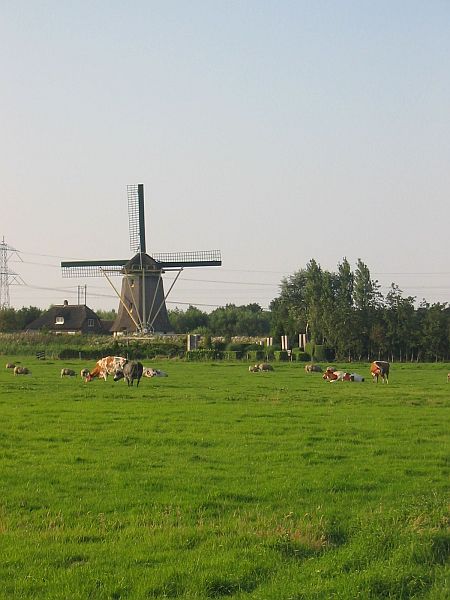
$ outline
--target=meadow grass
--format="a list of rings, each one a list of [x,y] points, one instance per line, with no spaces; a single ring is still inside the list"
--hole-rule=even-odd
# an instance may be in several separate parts
[[[278,364],[273,373],[250,374],[245,363],[211,363],[159,362],[156,366],[169,372],[169,378],[142,380],[139,388],[128,388],[125,382],[60,379],[61,366],[81,370],[80,361],[35,361],[22,357],[23,364],[31,367],[32,376],[16,377],[3,367],[0,371],[0,598],[78,599],[217,598],[276,600],[371,598],[425,598],[435,600],[450,597],[449,562],[450,384],[445,383],[449,365],[425,364],[392,365],[390,384],[326,382],[317,374],[306,374],[301,364]],[[368,364],[351,365],[355,371],[368,376]]]

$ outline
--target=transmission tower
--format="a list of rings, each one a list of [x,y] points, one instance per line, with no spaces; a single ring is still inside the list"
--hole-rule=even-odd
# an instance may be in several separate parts
[[[10,308],[10,301],[9,286],[12,284],[21,284],[23,282],[19,275],[9,269],[8,262],[12,255],[18,251],[6,244],[4,236],[0,245],[0,309]]]

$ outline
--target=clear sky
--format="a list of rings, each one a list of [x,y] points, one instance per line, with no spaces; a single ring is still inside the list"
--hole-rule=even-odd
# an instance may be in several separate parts
[[[114,293],[103,279],[63,279],[58,266],[61,259],[107,259],[129,257],[126,185],[144,182],[146,197],[147,250],[153,252],[221,249],[223,261],[221,268],[185,269],[168,299],[209,309],[219,305],[257,302],[265,308],[278,293],[280,280],[316,259],[324,269],[335,270],[344,256],[353,264],[361,257],[385,292],[393,280],[405,293],[432,301],[450,301],[450,167],[450,3],[446,0],[308,0],[159,0],[95,1],[17,0],[0,3],[0,60],[2,87],[0,98],[0,236],[20,251],[21,262],[13,256],[8,264],[28,285],[10,287],[11,304],[16,307],[76,301],[76,285],[87,283],[87,302],[93,309],[118,307]]]

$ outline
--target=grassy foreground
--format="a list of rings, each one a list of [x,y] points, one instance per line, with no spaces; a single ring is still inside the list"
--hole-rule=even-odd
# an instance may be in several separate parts
[[[195,364],[178,361],[154,364],[170,373],[168,378],[143,380],[138,389],[108,380],[85,384],[79,379],[60,379],[61,366],[79,369],[87,365],[75,362],[21,360],[34,374],[17,378],[0,366],[0,599],[84,599],[221,598],[275,600],[377,598],[415,598],[442,599],[450,597],[449,564],[450,384],[445,383],[449,365],[392,365],[390,384],[325,383],[318,374],[305,374],[302,365],[276,364],[274,373],[250,374],[245,364]],[[353,366],[355,371],[368,376],[368,364]]]

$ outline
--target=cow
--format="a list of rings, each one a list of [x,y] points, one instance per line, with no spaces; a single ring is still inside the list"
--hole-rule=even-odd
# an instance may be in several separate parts
[[[373,361],[370,367],[370,372],[372,376],[374,382],[378,383],[379,378],[381,378],[383,383],[389,384],[388,383],[390,365],[389,362],[383,361]]]
[[[31,372],[28,368],[20,366],[16,366],[14,369],[14,375],[26,375],[31,374]]]
[[[108,375],[114,375],[114,374],[118,368],[122,368],[127,361],[125,358],[116,356],[107,356],[97,361],[96,365],[93,370],[89,372],[85,379],[85,382],[91,381],[93,379],[97,377],[102,378],[106,381]]]
[[[450,371],[447,375],[447,383],[449,383],[450,381]]]
[[[114,376],[114,381],[117,381],[125,377],[128,387],[131,385],[132,386],[135,379],[137,380],[137,388],[143,373],[143,366],[141,362],[135,361],[128,361],[120,368],[116,369]]]
[[[143,368],[143,376],[146,377],[150,378],[155,377],[168,377],[168,374],[164,371],[158,369],[148,368]]]
[[[61,369],[61,378],[66,376],[71,377],[72,377],[76,376],[76,372],[74,370],[66,368],[62,368],[64,369]]]
[[[305,364],[305,372],[308,373],[318,372],[322,372],[322,369],[320,365],[311,364],[307,364],[306,366]]]
[[[347,372],[343,371],[338,371],[333,367],[327,367],[327,368],[322,377],[325,381],[326,380],[330,382],[341,381],[350,381],[351,374]]]
[[[81,378],[86,379],[89,375],[89,369],[85,368],[81,370],[80,373]]]
[[[6,369],[13,369],[17,366],[13,363],[8,362],[6,365]]]
[[[343,371],[338,371],[333,367],[328,367],[323,375],[323,379],[332,382],[339,381],[360,382],[364,382],[364,378],[360,375],[355,373],[351,373]]]

